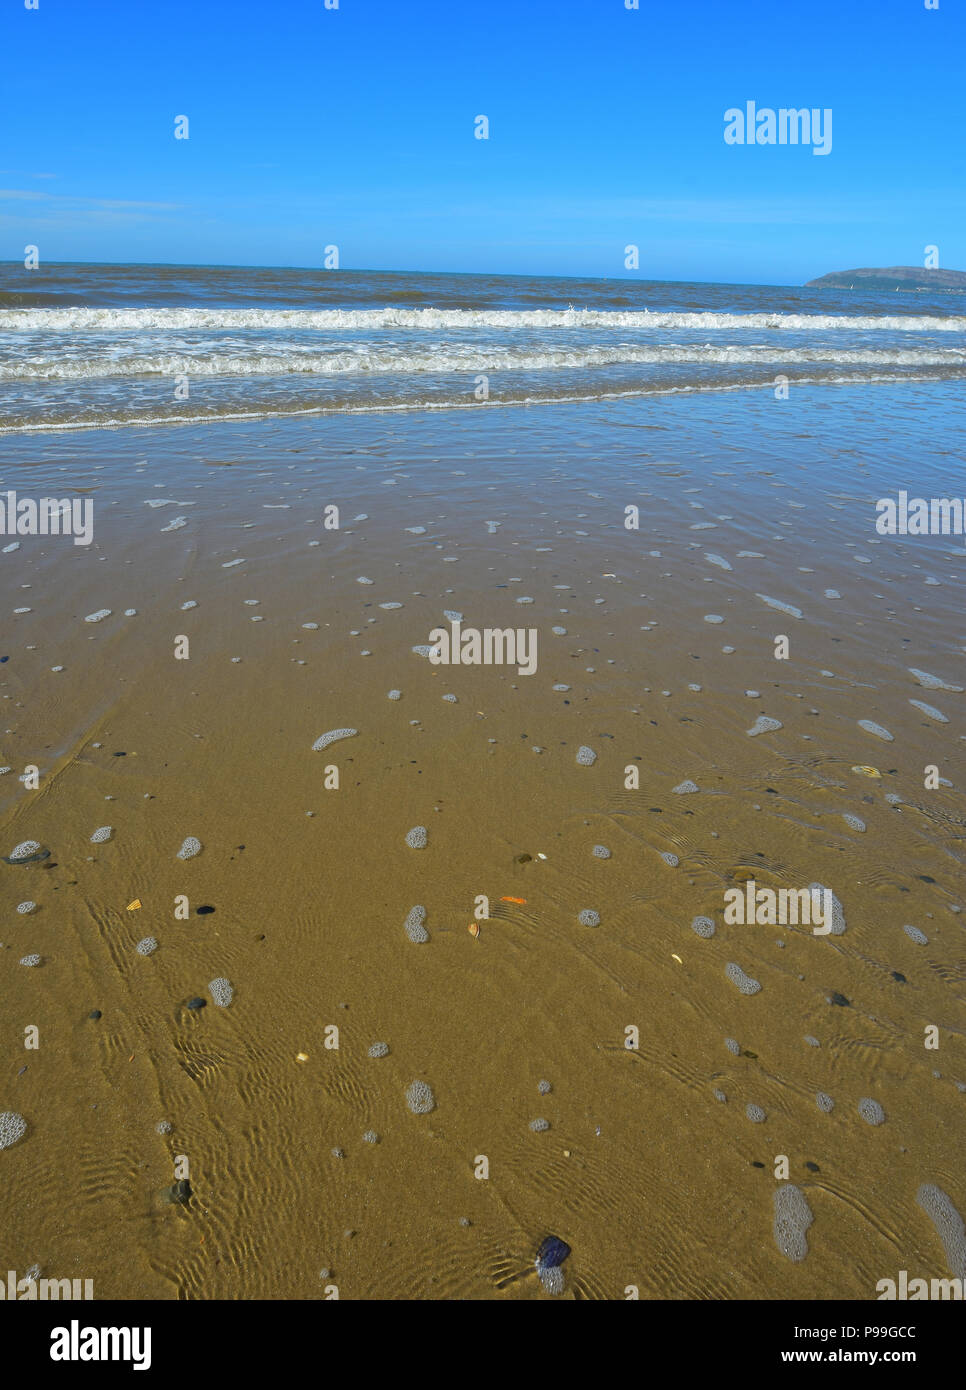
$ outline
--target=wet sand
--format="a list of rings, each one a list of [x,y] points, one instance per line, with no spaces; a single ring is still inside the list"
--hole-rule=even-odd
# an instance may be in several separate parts
[[[548,1233],[570,1244],[564,1298],[756,1298],[874,1298],[878,1279],[955,1274],[915,1192],[934,1182],[965,1212],[966,1052],[961,693],[922,689],[908,668],[963,682],[962,541],[876,537],[874,500],[912,482],[908,458],[890,454],[888,418],[928,406],[927,387],[773,399],[768,395],[246,425],[68,434],[3,441],[1,484],[39,497],[92,488],[95,544],[29,537],[0,559],[3,584],[0,854],[29,839],[52,851],[42,863],[4,865],[0,969],[7,1027],[0,1059],[0,1109],[24,1116],[27,1135],[0,1155],[10,1268],[94,1279],[96,1298],[320,1298],[331,1284],[347,1299],[546,1299],[532,1262]],[[845,934],[723,922],[724,891],[751,878],[771,888],[829,885],[845,908]],[[436,667],[414,652],[447,611],[461,611],[467,626],[537,628],[539,668]],[[813,1211],[806,1259],[789,1261],[772,1235],[778,1154]],[[915,465],[921,495],[956,495],[955,471],[937,443]],[[165,1203],[179,1154],[190,1160],[191,1204]],[[415,1078],[431,1085],[436,1109],[413,1116],[404,1095]],[[413,905],[425,905],[427,943],[411,943],[403,925]],[[763,987],[744,997],[725,974],[732,961]],[[231,1006],[216,1007],[207,986],[217,976],[232,981]],[[880,1103],[886,1122],[873,1127],[857,1111],[864,1097]],[[358,735],[313,753],[319,735],[346,727]],[[467,932],[479,894],[490,899],[478,939]],[[16,781],[28,763],[40,767],[38,791]],[[924,790],[925,764],[954,785]],[[188,835],[204,848],[187,862],[175,856]],[[406,846],[411,827],[428,828],[425,850]],[[946,713],[942,725],[908,703],[915,698]],[[886,726],[889,744],[858,727],[862,718]],[[690,929],[699,914],[716,922],[710,940]],[[790,637],[790,660],[773,657],[776,635]],[[939,1026],[939,1051],[923,1048],[926,1025]],[[640,530],[624,528],[626,506],[640,507]],[[340,507],[340,530],[322,526],[329,504]],[[762,714],[783,727],[748,737]]]

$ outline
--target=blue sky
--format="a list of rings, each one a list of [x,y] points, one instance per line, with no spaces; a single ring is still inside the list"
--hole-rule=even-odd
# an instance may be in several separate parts
[[[624,246],[640,246],[640,278],[794,284],[837,268],[922,263],[926,245],[938,245],[941,266],[966,270],[966,146],[961,96],[966,30],[961,0],[928,11],[923,0],[645,0],[631,12],[621,0],[340,0],[336,11],[315,0],[40,0],[36,12],[5,0],[0,19],[4,121],[0,145],[0,260],[22,260],[24,245],[38,244],[42,260],[318,266],[326,244],[338,244],[342,268],[624,276]],[[831,107],[833,144],[825,158],[806,147],[725,145],[723,112],[751,100],[761,107]],[[474,139],[474,118],[488,116],[490,139]],[[190,139],[173,138],[178,115],[188,115]]]

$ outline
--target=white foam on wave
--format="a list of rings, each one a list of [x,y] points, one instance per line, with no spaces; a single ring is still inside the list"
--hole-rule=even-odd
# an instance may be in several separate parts
[[[0,310],[0,332],[34,332],[247,329],[359,330],[395,328],[413,330],[466,329],[475,327],[509,329],[520,328],[564,329],[581,328],[641,329],[825,331],[966,332],[966,316],[904,315],[831,315],[770,312],[729,313],[717,312],[576,309],[510,310],[482,310],[388,307],[380,309],[281,309],[174,307],[111,308],[113,307],[67,307]]]
[[[25,358],[0,365],[0,381],[39,380],[95,380],[151,376],[176,377],[182,375],[225,378],[300,375],[337,376],[407,375],[510,371],[561,371],[624,365],[795,365],[809,363],[873,367],[966,367],[966,351],[959,349],[837,349],[807,346],[792,348],[724,344],[643,346],[628,344],[613,346],[519,348],[472,343],[448,345],[445,351],[417,352],[407,347],[336,349],[321,353],[295,350],[293,345],[280,345],[276,351],[251,354],[197,352]]]

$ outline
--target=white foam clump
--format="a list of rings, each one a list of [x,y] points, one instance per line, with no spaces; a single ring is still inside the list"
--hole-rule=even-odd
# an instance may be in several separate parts
[[[774,1192],[774,1213],[773,1234],[778,1249],[792,1262],[802,1262],[808,1254],[806,1234],[813,1222],[814,1217],[806,1197],[802,1190],[793,1184],[785,1183]]]
[[[794,606],[772,598],[763,594],[757,593],[756,596],[768,606],[796,619],[802,619],[803,615],[801,610]]]
[[[862,719],[858,721],[858,726],[867,732],[887,742],[894,742],[894,737],[887,729],[871,720]]]
[[[408,533],[416,535],[421,535],[426,533],[426,528],[421,526],[413,526],[404,528]]]
[[[532,1132],[537,1133],[547,1132],[550,1128],[550,1124],[546,1119],[541,1117],[533,1120],[529,1122],[529,1127]]]
[[[913,668],[907,668],[921,686],[927,689],[940,689],[955,693],[963,693],[964,687],[950,684],[938,677],[924,671]]]
[[[368,1057],[377,1059],[388,1055],[390,1050],[388,1045],[384,1042],[374,1042],[368,1049]]]
[[[320,751],[335,742],[357,736],[358,731],[351,728],[342,728],[329,731],[320,736],[312,745],[312,751]]]
[[[851,813],[843,813],[842,818],[849,827],[859,832],[865,832],[866,828],[865,822],[859,817]]]
[[[422,944],[429,940],[429,935],[424,926],[427,913],[426,907],[420,905],[415,905],[408,914],[404,924],[404,929],[409,940],[416,944]]]
[[[406,1094],[407,1105],[413,1114],[421,1115],[431,1112],[435,1107],[435,1098],[431,1088],[426,1082],[419,1080],[414,1080],[407,1089]]]
[[[85,617],[84,621],[90,623],[97,623],[112,615],[112,611],[107,609],[101,609]]]
[[[35,967],[41,965],[41,956],[38,954],[29,954],[22,958],[19,963],[23,966],[30,967]]]
[[[198,606],[197,601],[191,600],[187,600],[180,605],[182,611],[188,611],[192,610]]]
[[[413,849],[421,849],[426,847],[428,837],[426,828],[422,826],[415,826],[408,831],[405,837],[406,844]]]
[[[759,1105],[749,1102],[746,1106],[746,1116],[752,1123],[764,1123],[767,1117],[766,1113]]]
[[[375,582],[370,578],[365,576],[361,576],[357,578],[357,582],[364,585],[371,585]]]
[[[177,858],[184,860],[194,857],[201,852],[202,846],[200,841],[195,837],[189,836],[184,841],[181,847],[177,853]]]
[[[381,609],[388,611],[397,610],[403,607],[403,603],[392,601],[389,601],[378,604]]]
[[[552,1296],[558,1296],[564,1291],[565,1281],[563,1270],[558,1266],[550,1266],[540,1265],[537,1269],[538,1276],[545,1291]]]
[[[719,625],[724,622],[724,618],[722,615],[714,614],[704,615],[704,622],[714,625]]]
[[[696,916],[693,920],[691,925],[694,932],[700,937],[705,939],[709,939],[715,935],[715,925],[712,918],[705,916]]]
[[[554,626],[550,629],[554,635],[561,636],[567,635],[567,629],[561,626]]]
[[[394,689],[388,692],[387,698],[394,701],[399,701],[402,697],[402,692],[398,690]]]
[[[680,861],[678,856],[672,852],[668,851],[659,852],[661,858],[669,867],[677,867]]]
[[[154,953],[158,948],[158,943],[155,937],[148,936],[144,938],[137,943],[136,950],[143,956],[147,956]]]
[[[704,555],[706,561],[723,569],[729,571],[733,570],[731,564],[723,557],[715,553],[709,552]]]
[[[28,840],[20,843],[13,849],[8,857],[11,860],[15,861],[29,858],[40,850],[41,846],[38,842]]]
[[[21,1139],[26,1132],[27,1126],[22,1116],[14,1112],[1,1112],[0,1117],[0,1150],[10,1147]]]
[[[922,1184],[915,1195],[917,1203],[932,1221],[943,1245],[949,1269],[953,1277],[966,1281],[966,1225],[950,1198],[942,1189],[933,1184]]]
[[[610,849],[602,845],[595,845],[592,850],[592,855],[596,858],[607,860],[606,859],[612,858]]]
[[[94,831],[90,838],[90,843],[103,843],[110,840],[113,832],[113,828],[109,826],[102,826]]]
[[[749,736],[757,736],[762,734],[779,730],[783,728],[782,722],[772,717],[761,715],[757,719],[752,727],[745,732]]]
[[[687,779],[672,789],[673,794],[683,795],[696,793],[700,790],[696,783],[689,779]]]
[[[458,622],[462,623],[464,620],[464,616],[462,613],[455,610],[444,610],[444,616],[449,622],[453,623]]]
[[[949,722],[948,717],[936,708],[921,701],[914,699],[910,699],[909,703],[928,717],[937,722],[945,724]]]
[[[576,756],[576,761],[579,766],[591,766],[596,762],[597,756],[596,752],[588,746],[583,745],[578,748]]]
[[[857,1109],[862,1118],[872,1126],[878,1126],[885,1122],[885,1113],[881,1105],[873,1099],[863,1097],[858,1103]]]
[[[928,945],[928,937],[918,928],[912,925],[904,925],[903,930],[908,937],[915,943],[921,945]]]
[[[816,1103],[818,1108],[824,1113],[830,1113],[834,1107],[834,1099],[826,1093],[820,1091],[816,1095]]]
[[[808,884],[808,890],[812,897],[812,910],[811,914],[814,922],[819,920],[818,915],[823,909],[826,893],[831,910],[831,921],[823,923],[829,930],[822,934],[837,936],[844,934],[847,926],[844,909],[840,901],[832,891],[820,883],[815,882]]]
[[[231,561],[223,563],[221,567],[226,568],[234,567],[246,562],[244,556]]]
[[[187,517],[183,516],[177,516],[166,526],[161,529],[161,533],[173,532],[184,527],[187,523]]]
[[[229,980],[224,977],[218,977],[209,982],[208,988],[213,1002],[217,1007],[228,1007],[233,1000],[234,990]]]
[[[739,990],[743,995],[753,995],[758,993],[762,987],[759,981],[747,975],[740,966],[733,962],[729,962],[726,966],[725,971],[727,977]]]
[[[412,647],[412,652],[422,657],[428,658],[433,653],[439,649],[429,644],[419,644]]]
[[[578,915],[578,920],[581,925],[595,927],[600,924],[600,916],[595,910],[589,909],[582,909]]]
[[[16,909],[19,914],[26,915],[33,912],[36,908],[36,902],[29,900],[18,904],[17,909]]]

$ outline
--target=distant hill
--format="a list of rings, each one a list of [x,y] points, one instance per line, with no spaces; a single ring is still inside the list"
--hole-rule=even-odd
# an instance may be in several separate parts
[[[966,290],[966,272],[940,269],[926,269],[922,267],[899,266],[879,268],[859,268],[831,273],[805,283],[807,287],[884,290],[893,291],[897,288],[908,291],[927,289],[934,291],[957,291]]]

